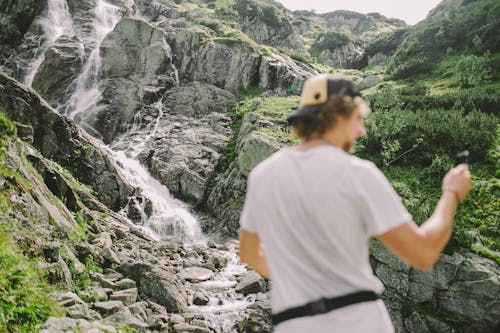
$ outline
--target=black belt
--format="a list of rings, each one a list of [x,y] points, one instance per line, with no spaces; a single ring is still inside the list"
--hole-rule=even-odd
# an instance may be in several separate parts
[[[323,298],[317,301],[311,302],[304,305],[288,309],[273,315],[272,316],[273,325],[277,325],[282,322],[288,320],[299,317],[308,316],[312,316],[326,313],[339,308],[358,303],[370,301],[374,301],[379,299],[378,295],[371,291],[361,291],[334,298]]]

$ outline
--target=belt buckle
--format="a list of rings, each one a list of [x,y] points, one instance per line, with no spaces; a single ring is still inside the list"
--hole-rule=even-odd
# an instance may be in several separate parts
[[[313,313],[311,314],[316,314],[325,313],[327,310],[327,306],[324,298],[320,300],[315,302],[311,304],[310,311]]]

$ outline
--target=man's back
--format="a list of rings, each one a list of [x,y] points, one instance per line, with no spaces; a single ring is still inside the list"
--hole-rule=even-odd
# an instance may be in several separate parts
[[[368,245],[370,230],[361,198],[361,192],[369,190],[361,187],[363,178],[369,174],[373,165],[350,155],[338,148],[330,145],[323,145],[303,152],[292,148],[283,149],[255,168],[249,178],[249,190],[246,204],[242,217],[242,225],[254,222],[255,231],[259,234],[266,254],[273,283],[273,311],[276,312],[325,297],[333,297],[361,290],[372,290],[379,294],[384,287],[373,274],[369,264]],[[401,223],[410,218],[406,215]]]

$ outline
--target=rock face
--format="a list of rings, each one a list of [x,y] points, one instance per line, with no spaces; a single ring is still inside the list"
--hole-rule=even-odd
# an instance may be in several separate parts
[[[3,109],[10,118],[18,122],[30,125],[33,131],[33,145],[47,158],[55,161],[72,172],[77,179],[93,188],[100,200],[111,208],[117,210],[124,206],[126,200],[132,189],[122,178],[109,156],[95,144],[93,139],[77,128],[73,122],[57,113],[52,109],[32,90],[28,89],[4,74],[0,73],[0,109]]]
[[[0,45],[9,45],[14,46],[22,40],[22,38],[33,22],[36,16],[40,14],[47,4],[47,0],[40,1],[24,0],[20,1],[2,0],[0,3]],[[2,48],[2,53],[8,50]]]
[[[80,40],[75,36],[62,36],[56,41],[54,45],[45,52],[45,59],[36,74],[33,81],[32,86],[53,108],[63,102],[67,89],[78,75],[82,69],[82,64],[81,60],[83,56],[84,52],[83,46]]]
[[[147,86],[154,86],[159,87],[154,93],[158,94],[177,83],[172,69],[169,65],[171,60],[168,55],[162,33],[143,21],[124,17],[116,26],[113,32],[107,35],[100,48],[102,59],[102,79],[99,86],[103,96],[102,103],[106,105],[105,112],[101,112],[96,115],[96,119],[93,125],[103,137],[104,142],[110,142],[118,133],[123,132],[139,108],[147,102],[148,97],[155,100],[154,96],[149,97]]]
[[[422,272],[411,269],[394,256],[377,241],[373,241],[370,247],[374,271],[387,288],[384,294],[385,300],[398,331],[405,332],[454,332],[459,324],[461,331],[468,332],[492,332],[497,328],[500,311],[500,269],[496,263],[492,261],[466,251],[459,251],[449,255],[443,254],[433,269],[428,272]]]
[[[318,55],[318,59],[331,66],[335,68],[354,68],[358,63],[362,54],[363,50],[361,47],[350,42],[342,47],[337,48],[333,50],[324,50]]]
[[[209,231],[216,230],[226,236],[232,237],[236,237],[239,226],[239,218],[246,190],[246,178],[253,167],[283,146],[276,140],[257,131],[263,126],[258,116],[253,113],[246,113],[242,120],[241,126],[236,141],[236,147],[235,152],[236,158],[223,173],[219,173],[215,178],[213,187],[209,189],[205,204],[207,208],[213,215],[219,217],[214,221],[212,221],[204,227]]]

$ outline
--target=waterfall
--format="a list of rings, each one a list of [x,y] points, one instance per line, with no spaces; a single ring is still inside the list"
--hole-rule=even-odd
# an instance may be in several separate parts
[[[66,0],[48,0],[48,8],[46,14],[39,18],[38,21],[42,28],[43,32],[43,37],[40,44],[35,53],[35,57],[30,64],[24,79],[24,84],[31,86],[33,82],[35,75],[45,58],[45,51],[52,46],[53,46],[58,38],[65,34],[72,36],[74,35],[73,21],[69,12]]]
[[[98,132],[91,128],[88,121],[99,111],[98,105],[101,95],[98,88],[99,84],[99,74],[101,66],[100,47],[106,35],[112,31],[119,20],[121,15],[119,8],[109,4],[102,0],[98,0],[94,12],[93,29],[91,37],[95,43],[95,47],[91,52],[84,66],[82,71],[73,84],[74,90],[67,102],[58,108],[59,112],[66,115],[80,125],[84,125],[90,134],[94,135]]]
[[[204,242],[204,237],[197,221],[188,211],[183,203],[173,198],[168,189],[150,175],[146,168],[138,162],[137,157],[142,152],[146,142],[156,134],[163,112],[163,104],[161,100],[153,104],[152,108],[158,111],[153,121],[143,124],[141,120],[142,110],[135,115],[133,126],[123,135],[114,141],[110,148],[114,151],[113,156],[119,163],[122,172],[135,187],[140,188],[142,192],[140,198],[132,198],[122,211],[122,215],[127,215],[127,211],[133,206],[141,214],[140,223],[144,231],[159,241],[165,236],[174,235],[188,242]],[[152,206],[150,214],[146,214],[148,204]]]
[[[133,126],[123,137],[116,140],[112,147],[100,143],[116,160],[121,172],[134,187],[138,188],[138,193],[131,197],[128,204],[121,212],[126,218],[130,208],[134,208],[140,217],[140,221],[133,220],[139,223],[143,230],[157,240],[170,236],[176,236],[188,243],[205,242],[201,229],[196,219],[188,210],[186,205],[172,197],[168,189],[150,175],[146,168],[140,164],[137,158],[145,144],[156,132],[160,120],[163,114],[163,105],[161,100],[144,108],[155,109],[158,114],[154,120],[146,124],[141,123],[141,110],[136,116]],[[89,44],[94,47],[85,61],[82,71],[69,88],[70,95],[66,103],[58,107],[58,111],[72,119],[92,135],[99,137],[98,133],[89,125],[89,121],[100,111],[99,103],[102,97],[99,88],[100,72],[101,66],[100,47],[104,39],[114,28],[121,18],[121,9],[102,0],[97,0],[94,11],[93,28]],[[60,10],[65,8],[66,18],[60,22],[71,22],[65,0],[49,0],[48,15],[40,20],[48,24],[50,20],[61,15]],[[54,25],[53,29],[44,30],[46,40],[52,40],[52,44],[62,34],[69,30],[55,28],[59,25]],[[33,70],[30,76],[34,77],[44,58],[37,59],[38,64],[32,66]],[[172,56],[170,47],[165,40],[163,46],[166,54]],[[173,72],[176,84],[178,84],[178,75],[175,66],[171,64]],[[62,31],[57,35],[53,30]]]

